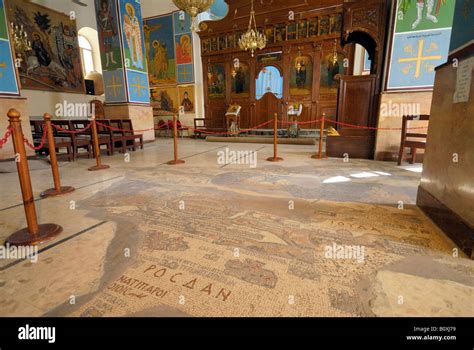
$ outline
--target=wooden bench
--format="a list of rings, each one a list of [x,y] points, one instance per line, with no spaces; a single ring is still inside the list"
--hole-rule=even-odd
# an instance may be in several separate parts
[[[121,120],[120,121],[121,129],[125,131],[123,131],[124,136],[131,136],[134,138],[133,141],[133,151],[135,151],[138,143],[138,147],[140,147],[140,149],[144,149],[143,136],[142,134],[137,134],[134,132],[132,120],[128,119],[123,119]]]
[[[78,138],[86,139],[90,141],[94,156],[95,156],[95,151],[93,141],[93,136],[92,129],[93,128],[89,127],[91,122],[87,120],[71,120],[74,130],[76,131],[88,128],[88,129],[82,132],[76,134]],[[111,155],[111,141],[110,136],[98,133],[98,137],[99,149],[104,145],[106,145],[107,155]]]
[[[414,133],[408,132],[409,124],[410,121],[429,121],[430,115],[421,115],[419,116],[403,116],[402,128],[401,137],[401,141],[398,160],[398,166],[402,165],[405,155],[405,149],[410,147],[412,156],[410,162],[412,164],[414,164],[416,160],[416,155],[417,149],[426,149],[426,144],[427,134],[419,133]],[[410,140],[407,139],[410,138]]]
[[[56,119],[51,121],[53,124],[59,126],[60,128],[72,132],[65,132],[57,129],[53,127],[54,128],[55,136],[63,138],[70,138],[72,143],[73,151],[73,159],[76,160],[79,156],[83,155],[91,158],[93,154],[92,151],[91,140],[84,138],[80,137],[74,133],[75,129],[71,120],[58,120]],[[82,149],[86,150],[85,154],[78,151]]]

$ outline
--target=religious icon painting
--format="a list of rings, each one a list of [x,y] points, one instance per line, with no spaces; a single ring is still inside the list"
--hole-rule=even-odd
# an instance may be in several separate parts
[[[295,23],[291,23],[287,25],[287,40],[293,40],[297,39],[297,24]]]
[[[193,65],[192,63],[188,64],[177,65],[177,82],[180,83],[192,83],[194,82],[194,78]]]
[[[321,68],[320,77],[320,93],[324,94],[333,93],[337,93],[339,87],[340,79],[341,75],[345,75],[344,60],[345,56],[341,53],[337,53],[337,57],[334,57],[334,53],[329,53],[324,55],[321,61],[320,70]]]
[[[174,46],[175,47],[173,29],[173,17],[170,15],[165,15],[145,20],[144,30],[145,36],[145,41],[147,44],[147,55],[149,79],[151,86],[155,86],[165,84],[173,84],[177,82],[176,73],[176,58]]]
[[[215,63],[209,65],[208,74],[208,94],[209,98],[213,99],[224,98],[225,96],[225,68],[223,63]]]
[[[212,37],[210,40],[210,50],[213,51],[213,52],[218,51],[218,38],[216,37]]]
[[[178,64],[188,64],[193,62],[193,56],[192,43],[191,34],[185,33],[186,34],[176,35],[175,38],[176,62]]]
[[[231,71],[232,75],[232,85],[231,96],[234,98],[248,98],[250,95],[250,69],[248,64],[240,62],[238,66],[234,66]]]
[[[84,94],[85,91],[81,58],[79,47],[76,22],[68,15],[25,0],[10,0],[7,4],[7,18],[16,25],[22,25],[31,44],[32,49],[25,52],[17,52],[21,59],[21,64],[18,68],[21,84],[24,89],[31,89]]]
[[[170,116],[178,112],[180,103],[178,89],[175,85],[170,87],[165,87],[155,88],[151,89],[151,97],[154,106],[159,116]]]
[[[265,28],[265,34],[267,38],[267,43],[269,44],[273,44],[275,41],[275,31],[274,27],[269,27]]]
[[[330,30],[331,34],[336,33],[340,33],[342,28],[342,14],[337,14],[330,17]]]
[[[111,0],[95,0],[96,14],[98,32],[102,66],[103,71],[121,69],[122,67],[122,54],[119,34],[117,9],[115,1]]]
[[[308,36],[310,37],[317,36],[318,34],[318,18],[311,18],[308,22]]]
[[[280,24],[275,27],[275,42],[282,42],[286,40],[286,25],[284,24]]]
[[[202,47],[202,53],[206,53],[209,52],[210,48],[210,43],[209,39],[203,39],[201,43]]]
[[[194,85],[186,85],[184,86],[179,86],[178,89],[178,93],[180,104],[179,103],[179,108],[183,107],[182,108],[184,113],[194,113],[195,111]]]
[[[290,94],[294,96],[306,95],[310,95],[312,92],[313,70],[313,66],[312,57],[305,55],[300,55],[302,56],[295,57],[292,61],[290,77]]]
[[[124,43],[123,48],[125,65],[126,69],[129,69],[141,72],[147,72],[147,69],[145,53],[145,46],[143,24],[140,3],[130,0],[119,0],[119,15],[121,22]]]
[[[320,18],[319,23],[319,35],[326,35],[330,33],[330,20],[328,16],[324,16]]]
[[[223,50],[227,49],[227,39],[226,35],[222,35],[218,37],[218,40],[219,50]]]
[[[298,39],[304,39],[308,37],[308,22],[305,20],[303,20],[298,22]]]
[[[234,33],[231,33],[227,34],[227,48],[232,49],[236,48],[236,44],[235,37]]]

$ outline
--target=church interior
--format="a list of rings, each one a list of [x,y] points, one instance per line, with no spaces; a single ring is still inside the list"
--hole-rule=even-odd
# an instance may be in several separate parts
[[[474,317],[474,31],[474,10],[468,0],[0,0],[0,316],[131,317]]]

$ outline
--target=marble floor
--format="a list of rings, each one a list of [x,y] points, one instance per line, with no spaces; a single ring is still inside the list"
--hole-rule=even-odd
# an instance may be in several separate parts
[[[315,160],[310,158],[315,146],[279,146],[283,162],[271,163],[264,160],[272,155],[273,145],[209,143],[200,140],[180,139],[180,153],[186,164],[177,166],[166,165],[172,154],[172,139],[160,139],[145,146],[145,150],[102,158],[112,168],[99,172],[87,172],[93,160],[84,159],[61,165],[62,184],[75,187],[76,191],[65,196],[36,200],[39,223],[58,223],[65,229],[58,238],[41,246],[36,260],[0,260],[0,316],[361,316],[474,316],[474,262],[457,252],[454,245],[414,204],[420,176],[420,166],[397,167],[395,163],[337,159]],[[0,204],[0,238],[2,242],[12,233],[26,226],[16,172],[8,172],[9,165],[0,163]],[[50,169],[35,165],[31,173],[35,196],[52,186]],[[234,154],[244,164],[228,164]]]

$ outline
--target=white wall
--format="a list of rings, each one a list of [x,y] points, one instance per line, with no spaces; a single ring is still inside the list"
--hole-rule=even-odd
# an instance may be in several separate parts
[[[91,100],[95,98],[99,98],[103,99],[103,97],[91,96],[83,94],[61,93],[47,91],[29,90],[22,90],[20,94],[28,99],[28,110],[30,116],[41,116],[46,112],[54,115],[56,103],[62,104],[65,100],[69,103],[83,103]],[[57,11],[68,13],[75,10],[78,31],[85,27],[91,28],[85,31],[86,36],[90,41],[96,52],[99,52],[99,44],[97,36],[94,41],[90,30],[97,30],[94,0],[81,0],[89,6],[85,7],[76,4],[69,0],[31,0],[34,2]],[[98,71],[101,72],[100,57],[95,57],[94,62]]]

